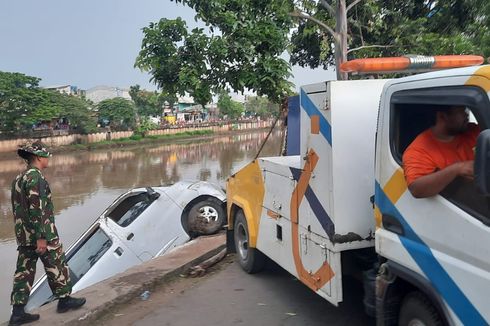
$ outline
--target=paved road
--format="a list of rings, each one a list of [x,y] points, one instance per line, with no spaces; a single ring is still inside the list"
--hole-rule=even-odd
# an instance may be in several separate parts
[[[127,324],[142,326],[166,325],[173,326],[216,325],[265,325],[269,326],[286,325],[374,325],[374,321],[363,314],[361,285],[353,281],[348,282],[345,296],[346,300],[340,307],[336,308],[314,293],[278,266],[270,266],[262,273],[251,275],[244,273],[237,263],[228,258],[221,269],[193,284],[191,288],[185,289],[173,289],[174,293],[171,299],[158,302],[154,292],[156,302],[150,311],[146,311],[140,319],[131,322],[128,313],[132,308],[115,314],[111,324],[119,319],[118,325]],[[145,304],[141,301],[137,305]],[[132,306],[133,310],[139,308]]]

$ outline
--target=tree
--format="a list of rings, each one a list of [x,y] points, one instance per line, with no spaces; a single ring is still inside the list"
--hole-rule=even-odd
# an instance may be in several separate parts
[[[162,111],[165,100],[166,99],[157,92],[151,92],[144,90],[140,89],[140,85],[135,85],[130,87],[129,93],[135,105],[138,115],[142,117],[156,116],[158,117],[162,115]]]
[[[40,80],[39,78],[29,76],[19,73],[0,72],[0,129],[3,134],[13,134],[28,124],[28,118],[32,113],[34,109],[33,105],[32,105],[35,100],[37,87]]]
[[[66,118],[70,124],[70,128],[82,133],[91,133],[96,131],[97,127],[96,118],[94,117],[94,113],[91,109],[89,103],[85,100],[81,98],[71,95],[63,94],[53,91],[55,95],[55,101],[60,104],[61,110],[60,117]]]
[[[347,75],[339,72],[340,64],[350,58],[405,55],[410,54],[461,54],[470,53],[490,55],[489,5],[487,0],[460,0],[456,1],[418,0],[406,1],[354,0],[174,0],[196,10],[196,19],[202,20],[214,34],[206,36],[201,28],[189,32],[183,20],[163,20],[146,28],[141,52],[135,65],[151,72],[156,83],[164,89],[173,84],[180,93],[187,90],[202,104],[211,92],[228,88],[240,92],[247,88],[255,91],[260,95],[266,95],[277,104],[288,89],[286,82],[290,72],[290,66],[278,56],[289,49],[291,63],[312,68],[336,65],[338,79],[346,79]]]
[[[181,18],[171,20],[163,18],[157,23],[152,23],[143,29],[142,48],[136,60],[135,66],[152,74],[152,79],[166,94],[182,94],[189,93],[199,104],[204,105],[211,101],[213,93],[217,93],[223,89],[231,89],[237,92],[242,92],[247,89],[254,91],[259,95],[265,95],[273,101],[278,102],[288,95],[292,86],[288,79],[291,75],[289,63],[280,57],[288,45],[288,34],[293,25],[289,14],[293,8],[289,0],[258,1],[254,0],[204,1],[197,0],[189,1],[176,0],[177,2],[184,3],[195,9],[198,17],[208,25],[213,34],[207,35],[201,27],[188,31],[186,24]]]
[[[217,105],[220,113],[221,118],[222,117],[227,116],[229,120],[230,119],[236,119],[241,117],[244,110],[244,108],[242,104],[236,101],[232,100],[232,98],[226,93],[222,92],[219,97]]]
[[[111,127],[117,130],[122,129],[130,129],[135,127],[136,123],[136,111],[134,105],[131,101],[122,98],[116,97],[118,98],[109,99],[101,101],[97,106],[99,116],[99,120],[104,119],[109,120]]]
[[[247,97],[245,104],[245,111],[247,115],[251,115],[258,116],[262,118],[267,118],[272,116],[276,116],[279,112],[279,105],[275,103],[270,102],[266,97],[255,96]]]
[[[435,1],[410,1],[352,0],[347,4],[346,0],[329,1],[325,0],[307,0],[305,1],[295,1],[295,9],[292,15],[299,18],[298,27],[292,35],[291,63],[314,68],[321,66],[326,67],[335,63],[338,79],[346,79],[346,75],[339,72],[340,64],[350,58],[389,56],[397,56],[411,54],[433,55],[442,54],[465,54],[469,53],[490,55],[489,47],[485,41],[489,39],[489,4],[483,0]]]
[[[0,72],[0,129],[1,133],[11,136],[30,130],[33,124],[43,121],[50,121],[54,119],[67,118],[70,122],[71,126],[77,126],[81,132],[91,132],[95,130],[95,121],[90,112],[88,103],[84,100],[70,95],[62,94],[52,90],[43,89],[38,86],[40,79],[19,73]]]

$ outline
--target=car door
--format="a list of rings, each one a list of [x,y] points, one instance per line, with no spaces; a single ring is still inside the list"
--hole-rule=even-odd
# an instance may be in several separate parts
[[[66,254],[67,263],[70,270],[70,277],[73,288],[72,292],[74,293],[89,286],[101,281],[142,262],[125,244],[120,241],[118,237],[108,228],[103,221],[99,220],[92,225],[77,241],[74,245],[69,248]],[[34,309],[53,299],[52,293],[45,274],[34,286],[29,299],[27,309]]]
[[[130,192],[120,200],[105,214],[108,226],[131,251],[143,261],[148,260],[163,253],[169,249],[188,241],[189,237],[183,228],[181,221],[182,209],[178,206],[162,191],[156,191],[151,188],[144,189],[140,188]]]

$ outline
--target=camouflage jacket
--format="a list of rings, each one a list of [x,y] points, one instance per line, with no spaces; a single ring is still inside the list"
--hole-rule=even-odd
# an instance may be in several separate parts
[[[48,183],[39,169],[30,166],[27,170],[18,175],[12,184],[11,197],[15,226],[15,233],[18,246],[36,246],[37,239],[45,239],[49,242],[58,239],[58,233],[55,226],[54,209],[51,197],[51,191]]]

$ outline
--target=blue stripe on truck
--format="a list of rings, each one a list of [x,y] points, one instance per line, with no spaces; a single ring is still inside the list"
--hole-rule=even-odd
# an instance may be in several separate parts
[[[310,206],[313,211],[315,216],[328,236],[333,243],[333,238],[335,234],[335,226],[332,220],[324,208],[314,192],[308,184],[306,191],[305,196]],[[301,173],[301,169],[298,169],[290,167],[290,170],[293,176],[294,180],[298,181],[300,177]]]
[[[313,115],[318,115],[320,119],[320,132],[330,145],[332,144],[331,126],[327,120],[316,106],[311,100],[303,89],[301,89],[301,97],[300,95],[301,106],[310,118]]]
[[[400,236],[399,238],[402,244],[435,288],[455,313],[464,325],[486,325],[488,324],[482,316],[435,257],[430,249],[415,232],[410,226],[395,206],[386,195],[380,186],[376,181],[375,197],[375,201],[382,214],[388,214],[398,219],[405,231],[405,236]]]

